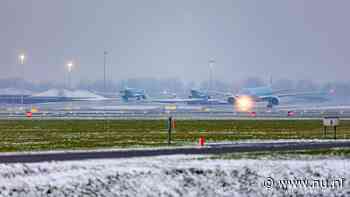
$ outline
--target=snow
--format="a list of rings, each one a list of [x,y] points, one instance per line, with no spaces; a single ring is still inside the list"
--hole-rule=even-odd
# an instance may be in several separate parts
[[[32,92],[28,90],[23,89],[11,88],[3,88],[5,89],[0,89],[0,95],[28,95],[32,94]]]
[[[296,195],[317,196],[321,195],[326,196],[346,196],[350,191],[350,186],[348,180],[350,176],[350,169],[349,160],[342,158],[316,159],[289,159],[285,160],[243,159],[234,160],[214,159],[202,156],[169,156],[167,157],[158,157],[106,160],[94,160],[25,164],[0,164],[0,196],[46,196],[50,193],[50,196],[106,196],[285,196]],[[345,178],[345,184],[343,188],[289,188],[285,189],[276,187],[269,189],[263,186],[267,177],[272,177],[276,180],[288,178],[326,179],[335,178]]]
[[[63,92],[57,89],[49,89],[49,90],[39,93],[31,95],[33,96],[54,97],[63,96]]]
[[[101,96],[85,90],[76,90],[58,89],[49,89],[49,90],[36,94],[32,95],[35,96],[41,97],[39,96],[46,97],[63,97],[80,98],[90,98],[99,99],[103,99],[105,98]]]

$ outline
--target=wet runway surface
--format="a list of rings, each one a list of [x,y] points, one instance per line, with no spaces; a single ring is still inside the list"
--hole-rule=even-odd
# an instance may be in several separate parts
[[[209,144],[207,146],[170,148],[148,149],[119,150],[93,151],[60,152],[50,152],[23,154],[19,153],[9,154],[0,154],[0,163],[25,163],[40,162],[63,161],[95,159],[114,159],[138,157],[161,156],[172,155],[205,154],[218,154],[244,152],[265,151],[275,151],[298,150],[320,149],[329,148],[335,148],[346,147],[350,148],[350,141],[339,140],[339,141],[334,140],[332,141],[306,141],[284,142],[254,142],[250,143],[246,142],[243,143]]]

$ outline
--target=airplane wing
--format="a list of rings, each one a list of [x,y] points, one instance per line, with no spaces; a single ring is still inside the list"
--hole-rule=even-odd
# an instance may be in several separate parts
[[[278,94],[282,94],[286,92],[290,92],[294,91],[295,93],[295,90],[293,89],[282,89],[280,90],[271,91],[273,92],[271,94],[275,95]]]
[[[209,93],[208,91],[209,95],[213,95],[224,96],[230,96],[234,95],[230,92],[226,92],[214,91],[209,91]]]
[[[277,94],[274,96],[281,97],[287,97],[304,96],[321,96],[319,97],[326,96],[332,94],[332,91],[320,91],[322,92],[318,91],[319,92],[313,91],[315,92],[299,92],[289,93],[281,94]]]
[[[261,96],[251,97],[256,101],[269,101],[272,99],[276,99],[284,97],[293,97],[298,98],[311,99],[315,98],[320,99],[330,99],[325,96],[328,96],[333,93],[332,92],[320,91],[322,92],[318,91],[319,92],[313,91],[315,92],[297,92],[281,94],[274,94]]]

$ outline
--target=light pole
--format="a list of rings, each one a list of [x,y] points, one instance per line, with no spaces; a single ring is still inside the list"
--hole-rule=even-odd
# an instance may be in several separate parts
[[[209,79],[208,92],[212,90],[213,86],[212,88],[213,84],[213,70],[215,62],[216,61],[212,59],[210,60],[209,61]]]
[[[71,73],[74,66],[73,62],[71,61],[67,63],[68,77],[68,89],[71,89]]]
[[[106,94],[106,72],[107,58],[108,52],[106,51],[104,51],[104,83],[103,92],[104,90],[103,94]],[[107,131],[108,131],[108,120],[106,116],[106,113],[105,104],[103,104],[104,108],[104,117],[103,115],[104,123],[104,130]]]
[[[106,92],[106,70],[107,56],[108,52],[106,51],[104,51],[104,90],[103,90],[105,94]]]
[[[24,63],[26,58],[25,53],[24,55],[23,53],[19,55],[18,58],[20,65],[22,65],[22,80],[24,80]],[[24,101],[24,91],[22,86],[21,102],[22,107],[23,107]]]

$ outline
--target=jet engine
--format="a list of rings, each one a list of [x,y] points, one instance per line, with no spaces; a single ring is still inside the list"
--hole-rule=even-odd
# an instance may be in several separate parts
[[[267,107],[272,108],[274,106],[275,106],[279,105],[280,101],[278,97],[272,97],[268,99],[268,103]]]
[[[230,96],[229,98],[228,96],[227,102],[231,104],[235,104],[236,102],[236,98],[232,96]]]

